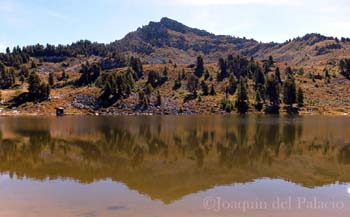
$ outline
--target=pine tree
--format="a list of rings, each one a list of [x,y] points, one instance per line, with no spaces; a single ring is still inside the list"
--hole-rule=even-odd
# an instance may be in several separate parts
[[[256,90],[255,101],[255,107],[257,111],[261,111],[263,107],[263,99],[260,92],[260,89],[258,89]]]
[[[229,113],[233,110],[234,107],[232,102],[228,99],[229,98],[225,96],[221,101],[221,109],[222,109]]]
[[[20,75],[22,75],[26,78],[28,78],[29,74],[29,68],[28,70],[27,66],[23,65],[25,66],[22,66],[20,73]]]
[[[182,69],[181,74],[181,80],[187,79],[186,78],[186,74],[184,69]]]
[[[229,94],[233,95],[236,91],[237,87],[237,82],[234,76],[234,75],[231,74],[229,78],[229,85],[227,90]]]
[[[68,76],[67,76],[65,71],[63,69],[61,76],[61,80],[63,81],[67,80]]]
[[[34,69],[38,66],[36,64],[33,60],[31,63],[31,68]]]
[[[255,87],[257,88],[264,85],[265,83],[265,76],[261,69],[259,68],[258,68],[255,73]]]
[[[195,72],[194,74],[199,78],[201,78],[204,72],[204,62],[202,56],[198,56],[197,59],[196,65]]]
[[[287,67],[286,70],[285,74],[286,74],[287,78],[288,79],[286,80],[291,79],[295,76],[293,76],[293,72],[291,68],[292,67]]]
[[[29,85],[28,89],[30,94],[35,98],[39,96],[40,92],[40,89],[41,81],[38,75],[34,72],[32,72],[29,77],[28,81]]]
[[[143,75],[143,67],[142,63],[140,59],[133,56],[131,56],[129,60],[129,64],[128,64],[136,74],[136,80],[140,79]]]
[[[21,85],[23,85],[25,81],[25,79],[24,75],[20,75],[20,78],[19,79],[21,83]]]
[[[15,83],[15,72],[13,68],[7,69],[4,64],[0,62],[0,88],[3,89],[7,89],[12,87]]]
[[[299,107],[303,107],[304,105],[304,93],[301,87],[299,87],[298,90],[297,95],[297,99],[298,105]]]
[[[235,62],[235,59],[232,54],[229,54],[226,61],[227,73],[227,74],[234,75],[235,73],[235,67],[236,69],[235,64],[236,66]]]
[[[238,87],[238,95],[235,104],[236,109],[237,109],[240,114],[246,114],[249,108],[248,99],[247,86],[246,82],[244,78],[241,78]]]
[[[208,70],[205,70],[204,77],[204,79],[205,81],[209,79],[210,75]]]
[[[81,76],[80,77],[77,81],[76,84],[79,86],[83,86],[88,85],[96,81],[96,80],[99,76],[101,71],[101,67],[97,63],[90,65],[87,61],[86,64],[82,64],[80,72]]]
[[[161,77],[159,73],[153,70],[148,73],[148,78],[147,83],[152,85],[153,88],[155,88],[159,86],[160,86],[161,82]]]
[[[217,80],[220,81],[224,80],[227,76],[227,66],[225,60],[222,58],[220,58],[219,61],[218,66],[219,64],[219,71],[217,76]]]
[[[133,73],[131,69],[129,67],[126,72],[124,74],[125,82],[126,82],[128,87],[131,89],[133,89],[135,85],[135,82]]]
[[[211,85],[210,91],[210,95],[213,96],[217,95],[216,94],[216,92],[214,86],[214,85]]]
[[[167,67],[164,67],[163,71],[162,72],[162,76],[160,80],[160,85],[164,84],[168,79],[168,72]]]
[[[283,102],[288,105],[291,106],[295,103],[297,102],[296,89],[296,87],[295,82],[293,78],[290,78],[286,80],[283,86]]]
[[[275,71],[275,75],[279,83],[282,84],[282,81],[279,67],[276,67]]]
[[[147,83],[144,90],[144,94],[145,92],[148,96],[149,95],[153,92],[153,88],[152,85],[148,84]]]
[[[274,61],[272,56],[269,56],[269,58],[268,62],[269,66],[273,66],[274,65]]]
[[[280,94],[280,84],[278,79],[277,76],[273,75],[271,75],[268,79],[266,85],[266,95],[268,98],[271,106],[279,106],[280,102],[279,96]]]
[[[339,68],[340,74],[343,74],[345,71],[345,64],[346,66],[345,61],[346,60],[342,59],[339,61]]]
[[[33,71],[30,75],[28,80],[29,86],[28,88],[30,96],[33,100],[41,100],[46,99],[49,97],[50,93],[50,87],[49,85],[42,82],[41,81],[40,77],[34,72]]]
[[[205,81],[201,81],[201,85],[202,93],[203,96],[208,96],[209,94],[209,88],[207,84],[206,85]]]
[[[198,87],[199,80],[198,79],[195,75],[191,74],[188,79],[187,86],[188,91],[192,93],[195,93]]]
[[[144,110],[147,109],[149,104],[149,99],[147,95],[142,91],[139,91],[139,105],[143,111]]]
[[[162,99],[159,91],[157,91],[156,100],[157,98],[155,105],[156,106],[161,106],[162,104]]]
[[[53,87],[55,80],[54,82],[54,77],[53,73],[50,73],[48,78],[48,82],[51,88],[52,87]]]
[[[175,79],[173,87],[173,90],[177,90],[177,89],[181,88],[181,79],[180,81],[177,77],[177,79]]]

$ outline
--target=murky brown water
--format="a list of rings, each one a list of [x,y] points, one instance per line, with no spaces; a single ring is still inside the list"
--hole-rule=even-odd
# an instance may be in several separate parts
[[[124,216],[150,217],[175,216],[294,216],[350,216],[350,119],[343,117],[297,117],[299,118],[256,116],[239,117],[235,116],[207,116],[187,117],[74,117],[52,118],[0,118],[0,217],[29,217]]]

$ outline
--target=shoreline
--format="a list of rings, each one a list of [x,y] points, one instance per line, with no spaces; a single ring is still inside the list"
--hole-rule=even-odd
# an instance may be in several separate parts
[[[68,117],[91,116],[113,117],[132,116],[136,117],[147,116],[247,116],[251,115],[266,116],[282,116],[280,117],[287,116],[320,116],[343,117],[350,117],[350,113],[332,112],[302,112],[295,114],[289,114],[285,112],[281,112],[278,114],[269,114],[261,112],[249,112],[245,114],[220,112],[210,113],[198,113],[194,112],[188,113],[163,113],[141,112],[128,113],[126,112],[117,113],[101,112],[90,112],[86,111],[84,112],[75,112],[73,113],[69,112],[64,114],[63,117]],[[23,112],[17,110],[13,111],[3,111],[0,113],[0,117],[58,117],[55,112],[49,113],[41,114],[34,112],[33,113],[29,112]]]

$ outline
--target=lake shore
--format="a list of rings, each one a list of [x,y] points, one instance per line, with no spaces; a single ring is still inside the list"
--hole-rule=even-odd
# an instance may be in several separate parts
[[[181,112],[176,112],[158,111],[154,112],[144,111],[120,111],[115,109],[111,110],[112,109],[96,110],[97,111],[81,109],[83,110],[67,110],[64,114],[64,116],[190,116],[213,115],[240,115],[235,112],[228,113],[224,111],[219,111],[213,112],[207,111],[203,112],[199,112],[188,110]],[[281,110],[279,114],[270,114],[262,112],[257,112],[255,111],[249,112],[245,115],[259,115],[263,116],[276,115],[287,116],[285,115],[308,116],[337,116],[350,117],[350,113],[335,111],[307,111],[303,110],[298,113],[293,114],[289,114],[285,111]],[[13,109],[2,109],[0,112],[0,117],[23,116],[36,116],[40,117],[45,116],[56,116],[55,109],[48,112],[34,111],[29,111]]]

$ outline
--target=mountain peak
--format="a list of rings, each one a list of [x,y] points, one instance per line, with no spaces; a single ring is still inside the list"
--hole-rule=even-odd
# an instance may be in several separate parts
[[[180,23],[178,21],[171,19],[167,17],[163,17],[162,19],[161,17],[160,23],[163,24],[176,23]]]
[[[214,35],[208,32],[207,31],[189,27],[175,20],[171,19],[167,17],[162,17],[159,23],[159,24],[164,27],[171,30],[185,34],[186,33],[193,33],[200,36],[212,36]]]

